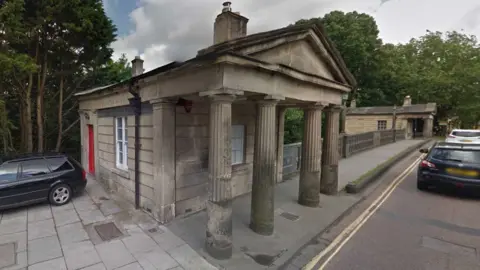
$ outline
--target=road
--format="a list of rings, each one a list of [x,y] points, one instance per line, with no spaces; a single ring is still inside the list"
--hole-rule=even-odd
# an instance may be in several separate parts
[[[436,270],[449,269],[455,270],[472,269],[480,269],[479,251],[480,247],[480,199],[448,192],[432,191],[424,192],[416,189],[416,169],[406,176],[368,220],[362,225],[340,249],[335,248],[317,264],[313,269],[343,270],[358,269],[374,270],[397,269],[401,270],[428,269]],[[322,269],[321,266],[330,256],[329,262]],[[332,257],[334,251],[338,252]]]

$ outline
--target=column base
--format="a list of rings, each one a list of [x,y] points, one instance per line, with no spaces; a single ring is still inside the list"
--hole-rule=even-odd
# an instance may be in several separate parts
[[[273,223],[265,224],[260,223],[256,223],[252,221],[249,226],[251,230],[258,234],[266,236],[268,236],[272,235],[274,231],[274,227]]]
[[[158,207],[154,212],[154,218],[159,221],[163,224],[167,223],[173,220],[175,216],[175,203],[174,203],[167,205]]]
[[[207,201],[207,229],[206,234],[205,249],[209,255],[218,260],[223,260],[231,258],[233,252],[232,235],[232,202],[230,201],[215,203],[217,202]]]
[[[322,168],[322,172],[320,190],[321,193],[329,195],[333,195],[337,194],[338,190],[338,165],[323,165]]]
[[[212,257],[218,260],[226,260],[231,258],[233,253],[233,247],[232,243],[226,243],[214,242],[216,241],[209,242],[208,232],[207,235],[207,240],[205,244],[205,249],[208,254]]]
[[[320,189],[320,172],[302,172],[300,178],[299,196],[298,203],[301,205],[309,207],[318,207],[320,203],[320,195],[319,197]]]

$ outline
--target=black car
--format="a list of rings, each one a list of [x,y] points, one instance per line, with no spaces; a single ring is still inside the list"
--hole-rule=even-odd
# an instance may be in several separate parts
[[[87,183],[86,174],[79,163],[73,159],[63,154],[32,154],[19,157],[1,158],[0,163],[0,209],[4,209],[38,202],[47,201],[54,205],[58,206],[68,203],[74,194],[84,189]]]
[[[418,189],[422,190],[426,189],[430,186],[443,186],[457,188],[480,188],[480,144],[471,144],[449,143],[441,142],[433,146],[430,150],[421,148],[420,152],[429,154],[420,163],[417,176],[417,185]]]

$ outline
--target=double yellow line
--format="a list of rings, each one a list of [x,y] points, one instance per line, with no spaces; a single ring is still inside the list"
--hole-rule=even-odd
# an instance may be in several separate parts
[[[350,239],[368,220],[382,205],[386,201],[396,188],[416,167],[420,160],[422,160],[425,155],[423,154],[410,165],[407,169],[394,179],[376,200],[356,219],[346,228],[323,250],[317,255],[306,265],[301,269],[306,270],[312,270],[319,262],[323,260],[323,262],[318,269],[322,270]]]

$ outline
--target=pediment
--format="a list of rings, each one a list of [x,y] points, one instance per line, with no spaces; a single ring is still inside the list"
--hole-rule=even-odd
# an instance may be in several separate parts
[[[356,83],[355,79],[348,70],[343,60],[331,42],[326,36],[321,26],[316,24],[303,25],[293,26],[255,34],[244,37],[231,40],[205,48],[199,51],[197,56],[226,53],[231,52],[255,58],[263,62],[284,65],[300,71],[325,78],[350,87],[355,87]]]
[[[252,54],[250,56],[266,62],[285,65],[303,72],[316,75],[327,79],[339,81],[341,78],[335,78],[331,69],[324,59],[321,59],[307,40],[300,40],[283,44],[270,49]]]
[[[345,65],[333,45],[321,32],[310,29],[309,31],[287,35],[272,36],[267,39],[259,40],[249,46],[245,46],[234,51],[256,58],[262,61],[274,64],[282,64],[306,73],[312,74],[344,84],[348,85],[352,84],[349,72],[346,69]]]

